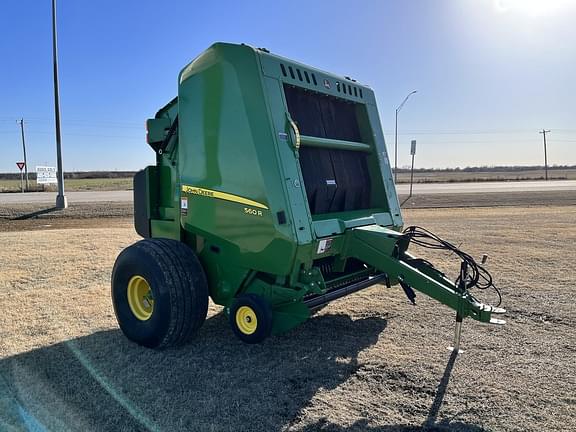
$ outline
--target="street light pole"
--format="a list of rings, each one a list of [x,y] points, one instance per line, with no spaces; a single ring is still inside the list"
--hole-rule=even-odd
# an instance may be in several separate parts
[[[398,114],[411,95],[417,93],[417,89],[408,94],[400,105],[396,108],[395,113],[395,152],[394,157],[395,161],[394,170],[394,180],[396,184],[397,182],[398,160]]]
[[[64,176],[62,163],[60,117],[59,96],[58,71],[57,37],[56,18],[56,0],[52,0],[52,21],[53,43],[53,68],[54,90],[55,123],[57,154],[57,170],[58,192],[56,200],[56,207],[60,209],[65,209],[68,205],[64,190]]]
[[[548,172],[547,155],[547,151],[546,134],[551,132],[548,130],[543,129],[543,130],[539,132],[539,133],[543,134],[544,152],[545,172],[545,179],[547,182],[548,178]]]
[[[394,182],[397,183],[397,165],[398,159],[397,161],[398,148],[397,150],[398,145],[397,141],[398,137],[397,135],[398,121],[398,114],[399,110],[397,107],[395,114],[395,146],[394,157],[395,161],[394,168]]]

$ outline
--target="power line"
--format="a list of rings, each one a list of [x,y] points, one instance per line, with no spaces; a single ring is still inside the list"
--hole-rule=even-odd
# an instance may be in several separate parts
[[[454,130],[453,131],[447,130],[416,130],[410,131],[410,130],[397,134],[402,135],[489,135],[512,134],[520,135],[524,134],[528,135],[533,133],[533,129],[529,130],[476,130]],[[569,129],[555,129],[555,131],[562,131],[566,133],[576,133],[576,129],[573,130]],[[389,132],[388,135],[392,135]]]

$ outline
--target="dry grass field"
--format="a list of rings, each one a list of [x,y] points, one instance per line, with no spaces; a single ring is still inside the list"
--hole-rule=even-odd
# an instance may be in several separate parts
[[[503,181],[544,180],[544,169],[507,170],[503,169],[470,172],[466,171],[444,171],[440,170],[415,172],[414,177],[414,183],[470,182]],[[110,178],[66,178],[65,183],[67,191],[97,191],[128,190],[132,189],[132,177],[126,175],[126,177]],[[576,168],[549,168],[549,178],[553,180],[576,180]],[[20,179],[4,179],[0,173],[0,192],[20,192]],[[410,183],[410,172],[399,171],[398,176],[398,183]],[[41,185],[36,185],[36,180],[30,180],[30,190],[43,190]],[[56,185],[48,185],[43,189],[47,191],[56,191]]]
[[[19,231],[17,225],[0,234],[0,430],[103,431],[366,431],[370,432],[415,431],[576,431],[576,321],[574,317],[576,236],[576,212],[572,206],[520,208],[422,209],[405,211],[406,223],[427,227],[476,255],[490,253],[489,267],[503,292],[508,324],[500,328],[468,321],[464,321],[463,354],[454,359],[446,348],[452,340],[454,313],[420,294],[415,307],[409,305],[400,289],[376,286],[333,303],[299,328],[253,347],[235,340],[219,307],[211,305],[208,319],[195,340],[183,348],[157,352],[138,347],[126,340],[118,330],[110,301],[110,272],[117,253],[137,239],[129,218],[107,219],[98,228]],[[448,265],[450,257],[441,254],[432,258],[438,265]]]
[[[507,169],[469,172],[461,171],[444,171],[438,170],[432,171],[414,172],[414,183],[461,182],[506,181],[544,180],[545,176],[544,168],[541,169],[505,170]],[[548,173],[551,180],[576,180],[576,168],[550,168]],[[406,172],[402,171],[398,173],[398,183],[410,183],[410,170]]]
[[[65,179],[66,191],[100,191],[123,190],[127,190],[132,189],[132,178],[90,178],[86,179]],[[0,179],[0,192],[19,192],[21,187],[20,180],[6,179]],[[43,190],[41,185],[36,185],[36,180],[30,180],[29,185],[31,190]],[[48,185],[44,187],[44,191],[56,191],[57,189],[56,185]]]

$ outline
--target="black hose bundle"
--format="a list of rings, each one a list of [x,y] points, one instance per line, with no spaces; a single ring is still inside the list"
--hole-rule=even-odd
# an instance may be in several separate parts
[[[500,291],[494,284],[491,274],[481,265],[476,262],[473,257],[456,246],[425,229],[417,226],[410,226],[403,231],[403,237],[407,239],[414,244],[426,248],[436,250],[445,250],[455,254],[461,259],[461,261],[466,263],[468,270],[468,276],[464,282],[464,288],[469,289],[475,287],[481,290],[485,290],[491,288],[496,292],[499,300],[497,306],[501,304],[502,299]],[[460,286],[461,280],[460,274],[455,281],[455,286]]]

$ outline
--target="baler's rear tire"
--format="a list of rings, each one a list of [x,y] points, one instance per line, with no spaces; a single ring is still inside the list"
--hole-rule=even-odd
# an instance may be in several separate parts
[[[260,343],[271,334],[273,314],[271,305],[266,299],[261,296],[254,294],[244,294],[237,298],[230,309],[229,317],[229,321],[233,331],[238,338],[244,342],[250,344]]]
[[[206,319],[208,304],[208,286],[202,266],[193,251],[182,242],[166,239],[146,239],[133,244],[122,251],[116,260],[112,273],[112,299],[117,320],[121,329],[128,339],[147,347],[160,349],[183,344],[191,339]]]

